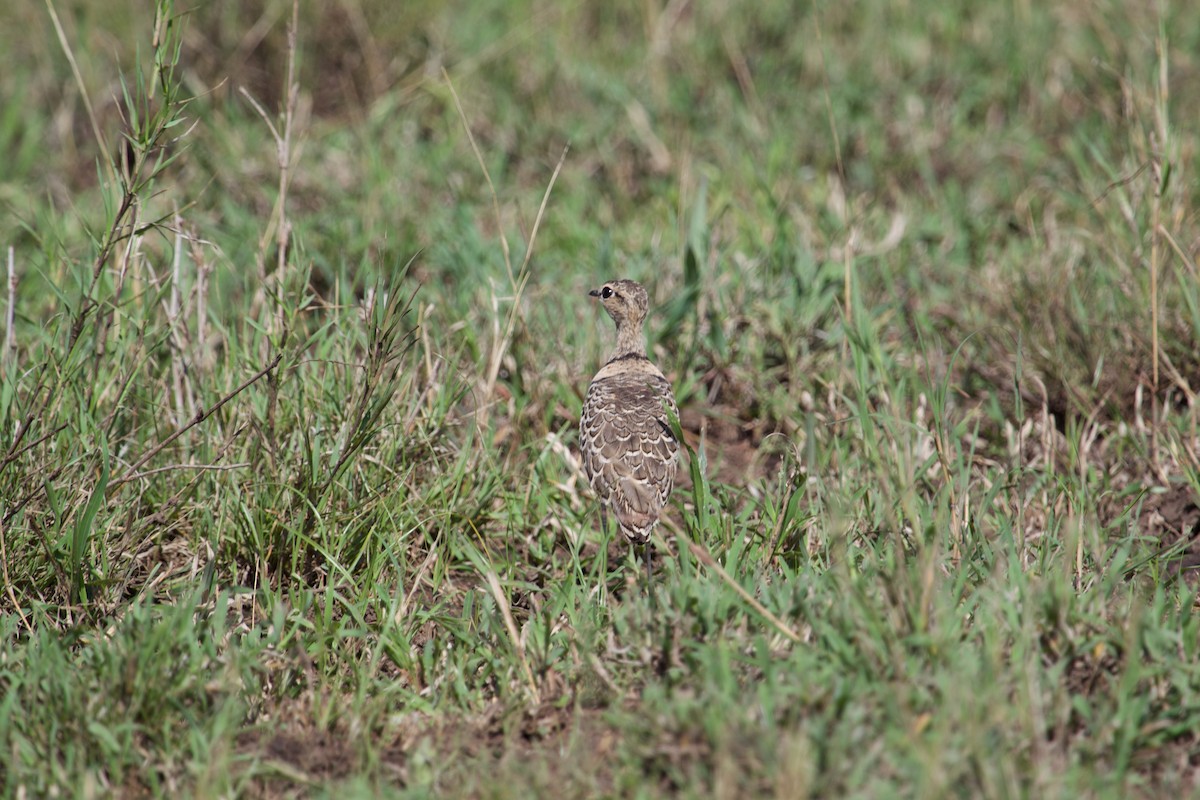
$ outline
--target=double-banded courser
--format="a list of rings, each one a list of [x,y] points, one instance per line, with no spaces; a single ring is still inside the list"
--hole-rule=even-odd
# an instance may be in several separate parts
[[[589,385],[581,417],[581,453],[585,472],[601,503],[601,524],[606,531],[608,512],[613,512],[621,532],[630,543],[646,546],[673,486],[677,468],[678,443],[672,431],[666,409],[678,414],[669,381],[647,356],[643,330],[649,299],[643,286],[631,280],[613,280],[590,292],[602,305],[616,325],[616,348]],[[644,555],[649,570],[649,548]]]

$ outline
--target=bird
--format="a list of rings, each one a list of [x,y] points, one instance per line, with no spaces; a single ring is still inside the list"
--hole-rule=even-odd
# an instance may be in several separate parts
[[[647,292],[638,282],[623,279],[610,281],[588,293],[596,298],[616,324],[616,345],[609,358],[593,378],[586,393],[580,421],[580,447],[584,472],[600,502],[601,528],[607,533],[609,511],[614,515],[621,533],[630,544],[643,546],[649,586],[650,560],[649,540],[675,483],[679,445],[667,413],[679,417],[670,382],[647,355],[643,328],[649,306]]]

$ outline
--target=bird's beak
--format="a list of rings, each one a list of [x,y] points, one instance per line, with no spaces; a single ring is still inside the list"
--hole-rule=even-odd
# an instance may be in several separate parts
[[[600,290],[591,290],[590,292],[589,290],[589,295],[593,297],[599,297],[601,294]]]

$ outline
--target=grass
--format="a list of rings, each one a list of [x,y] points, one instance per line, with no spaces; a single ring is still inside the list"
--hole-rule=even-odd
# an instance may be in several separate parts
[[[1200,304],[1196,176],[1200,15],[1184,4],[767,3],[750,10],[719,4],[378,4],[91,4],[81,11],[51,0],[3,11],[0,129],[0,243],[12,268],[0,358],[0,783],[6,796],[1160,797],[1198,792],[1200,701],[1195,602]],[[650,347],[675,386],[687,455],[670,511],[655,537],[654,603],[639,586],[640,565],[623,543],[603,538],[574,453],[581,395],[612,338],[585,291],[615,275],[644,280],[655,303]]]

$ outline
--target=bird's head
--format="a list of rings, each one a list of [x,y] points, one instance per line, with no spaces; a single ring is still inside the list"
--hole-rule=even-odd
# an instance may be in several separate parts
[[[622,279],[606,282],[601,288],[590,291],[590,296],[597,298],[619,328],[625,325],[640,326],[644,320],[648,309],[648,296],[646,291],[638,282]]]

